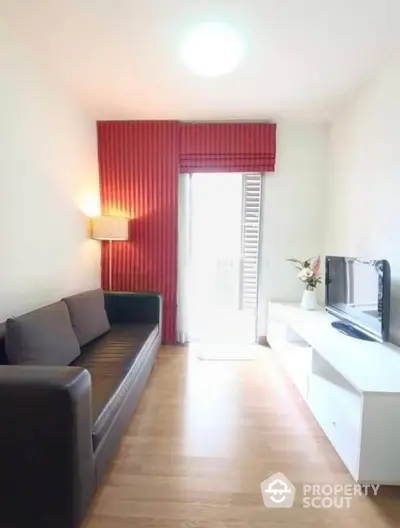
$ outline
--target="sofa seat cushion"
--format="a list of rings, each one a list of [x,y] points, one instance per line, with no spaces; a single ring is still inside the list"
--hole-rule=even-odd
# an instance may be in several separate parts
[[[68,366],[80,353],[80,348],[72,327],[67,307],[65,303],[61,301],[14,318],[8,319],[6,323],[6,352],[10,364],[25,365]]]
[[[64,298],[63,300],[67,305],[73,328],[77,337],[80,347],[81,347],[105,333],[110,329],[110,326],[105,308],[104,292],[100,289],[96,289],[79,294]]]
[[[81,349],[81,356],[72,364],[86,369],[90,372],[92,379],[92,401],[93,435],[94,449],[98,445],[101,439],[111,424],[115,413],[121,401],[135,378],[135,373],[139,368],[148,344],[153,343],[159,333],[158,325],[152,324],[139,324],[126,323],[113,325],[108,333],[93,341]]]

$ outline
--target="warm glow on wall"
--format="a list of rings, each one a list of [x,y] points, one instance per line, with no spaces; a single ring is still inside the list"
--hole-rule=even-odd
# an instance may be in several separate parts
[[[80,205],[80,208],[87,216],[92,217],[99,216],[101,213],[100,198],[98,194],[92,193],[94,194],[87,194],[82,197]]]
[[[133,219],[134,217],[134,215],[130,212],[115,208],[116,207],[110,207],[112,208],[108,208],[106,212],[103,213],[110,216],[119,217]]]

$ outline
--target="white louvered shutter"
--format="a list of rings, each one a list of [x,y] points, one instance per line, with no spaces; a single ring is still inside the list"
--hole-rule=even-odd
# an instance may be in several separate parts
[[[240,309],[245,310],[256,310],[257,305],[259,249],[260,233],[261,203],[262,179],[260,173],[245,173],[243,176],[243,187],[242,228],[242,248],[240,278]]]

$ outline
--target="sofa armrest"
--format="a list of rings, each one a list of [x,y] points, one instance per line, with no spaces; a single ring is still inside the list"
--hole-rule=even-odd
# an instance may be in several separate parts
[[[21,528],[75,528],[79,526],[90,504],[95,488],[95,474],[92,442],[91,381],[89,371],[76,367],[1,366],[0,371],[0,421],[1,425],[0,444],[0,527]]]
[[[105,304],[106,310],[110,323],[124,323],[129,322],[148,323],[159,324],[161,334],[162,316],[162,296],[156,293],[148,292],[105,292]]]

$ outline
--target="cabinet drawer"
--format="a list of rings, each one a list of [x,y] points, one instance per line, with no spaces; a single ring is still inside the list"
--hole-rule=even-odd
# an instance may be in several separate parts
[[[358,480],[359,464],[360,440],[360,433],[357,424],[353,423],[347,419],[342,406],[346,404],[345,400],[341,401],[340,400],[334,401],[330,396],[328,391],[324,391],[319,384],[315,382],[315,377],[311,375],[309,383],[308,405],[311,411],[342,460],[354,478]]]

